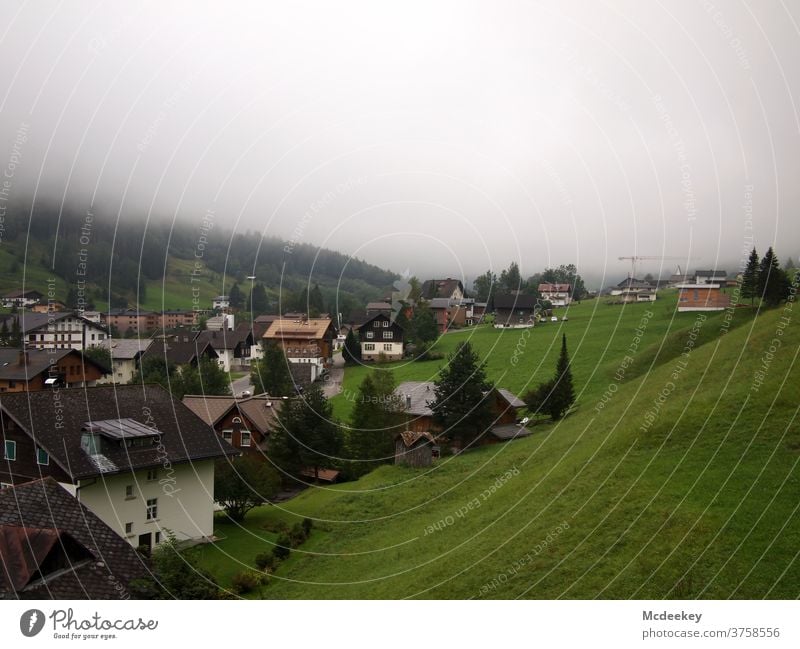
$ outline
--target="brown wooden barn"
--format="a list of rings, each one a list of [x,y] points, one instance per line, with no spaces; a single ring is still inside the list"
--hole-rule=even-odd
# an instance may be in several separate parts
[[[434,437],[430,432],[410,431],[405,431],[395,436],[395,464],[403,464],[414,467],[426,467],[431,465],[434,455],[434,448],[436,444]]]

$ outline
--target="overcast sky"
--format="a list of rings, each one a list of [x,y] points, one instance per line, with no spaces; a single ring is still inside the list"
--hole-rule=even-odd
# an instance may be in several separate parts
[[[751,235],[760,251],[774,243],[781,258],[800,253],[800,8],[780,2],[502,2],[185,2],[4,2],[0,24],[0,162],[15,160],[11,195],[103,204],[127,216],[177,218],[198,223],[210,208],[218,224],[240,231],[249,229],[342,250],[396,271],[466,277],[517,260],[526,276],[552,264],[576,263],[584,274],[617,281],[630,267],[616,257],[636,254],[693,257],[688,266],[736,265]],[[684,262],[664,260],[665,274]],[[659,261],[641,267],[658,271]]]

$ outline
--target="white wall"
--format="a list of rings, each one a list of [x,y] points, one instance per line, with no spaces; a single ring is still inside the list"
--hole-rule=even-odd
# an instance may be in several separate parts
[[[161,531],[161,541],[166,540],[166,529],[174,532],[178,540],[196,539],[213,535],[213,515],[214,509],[213,494],[214,460],[204,460],[198,462],[159,467],[156,481],[147,481],[147,471],[110,476],[93,480],[83,481],[77,495],[78,499],[116,532],[136,547],[140,534],[150,533],[155,545],[154,532]],[[158,516],[156,521],[146,521],[146,501],[151,498],[157,498]],[[126,485],[133,485],[134,497],[126,498]],[[125,524],[129,522],[133,523],[133,531],[126,535]]]

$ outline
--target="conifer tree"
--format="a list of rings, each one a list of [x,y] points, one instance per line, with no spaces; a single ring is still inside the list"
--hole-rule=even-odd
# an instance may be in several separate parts
[[[743,298],[750,298],[752,305],[758,292],[759,258],[755,246],[751,252],[745,269],[742,276],[741,294]]]
[[[356,338],[352,328],[348,332],[344,344],[342,352],[345,364],[350,365],[358,364],[361,360],[361,348],[360,344]]]

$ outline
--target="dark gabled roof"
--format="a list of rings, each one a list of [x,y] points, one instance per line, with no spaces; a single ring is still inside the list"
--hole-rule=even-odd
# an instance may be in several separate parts
[[[74,480],[103,475],[161,466],[167,461],[172,464],[237,454],[234,449],[218,437],[212,429],[188,408],[158,385],[118,385],[60,391],[56,400],[50,391],[22,393],[7,393],[0,395],[0,409],[13,419]],[[81,448],[81,436],[88,422],[129,418],[152,429],[160,435],[159,444],[130,448],[120,445],[104,448],[102,456],[91,456]],[[61,428],[56,428],[56,422],[61,422]]]
[[[242,323],[232,330],[212,331],[203,331],[196,337],[195,341],[198,345],[204,343],[208,343],[215,349],[234,349],[239,345],[246,342],[251,333],[251,329],[247,323]]]
[[[124,596],[132,579],[148,579],[150,573],[143,559],[136,550],[50,477],[0,490],[0,552],[3,558],[0,574],[0,599],[118,599]],[[64,552],[69,561],[67,568],[41,577],[38,571],[44,560],[54,552]]]
[[[421,441],[425,444],[435,444],[436,442],[435,438],[430,432],[422,431],[412,431],[408,430],[395,435],[395,440],[401,440],[406,448],[409,448]]]
[[[114,338],[107,338],[100,342],[100,346],[110,351],[113,360],[132,360],[144,354],[154,341],[150,338],[134,338],[130,339]]]
[[[194,340],[186,342],[164,342],[163,350],[158,351],[164,354],[168,362],[177,365],[184,365],[194,363],[201,355],[207,355],[213,358],[217,358],[218,354],[207,340]]]
[[[15,290],[10,292],[3,295],[3,298],[11,299],[20,298],[24,298],[30,296],[37,295],[38,299],[44,296],[42,293],[36,290],[32,289],[26,290]]]
[[[392,311],[392,305],[387,302],[369,302],[366,306],[366,312],[375,311]]]
[[[617,284],[617,288],[653,288],[653,284],[645,280],[642,280],[635,278],[628,277]]]
[[[456,289],[460,289],[463,295],[464,291],[462,282],[456,279],[448,278],[446,279],[439,279],[427,280],[422,284],[421,291],[421,297],[428,300],[435,298],[450,298]]]
[[[508,404],[513,408],[523,408],[526,406],[525,402],[520,399],[510,391],[504,388],[496,388],[497,393],[499,393]]]
[[[55,349],[45,350],[31,349],[25,350],[24,360],[20,362],[22,351],[18,349],[4,348],[0,350],[0,379],[26,381],[50,370],[51,366],[55,364],[67,355],[75,355],[85,364],[94,366],[105,375],[112,371],[101,365],[77,350],[69,349]]]
[[[537,300],[535,296],[528,294],[498,294],[493,296],[493,305],[495,309],[532,309],[536,306]]]
[[[355,328],[358,331],[369,328],[368,325],[371,325],[372,322],[376,320],[389,320],[392,327],[395,327],[401,331],[403,331],[402,327],[398,323],[394,321],[389,313],[382,312],[372,315],[368,319]]]
[[[103,331],[107,330],[101,325],[91,321],[70,311],[43,313],[39,313],[28,311],[23,311],[18,317],[21,331],[24,334],[48,325],[49,323],[58,321],[67,318],[73,318],[81,320],[86,324],[94,328]]]
[[[277,412],[283,407],[283,400],[279,398],[273,398],[266,394],[255,395],[255,396],[241,399],[225,396],[185,395],[182,402],[208,424],[214,426],[233,409],[238,408],[238,411],[252,422],[260,433],[266,436],[275,425]]]

